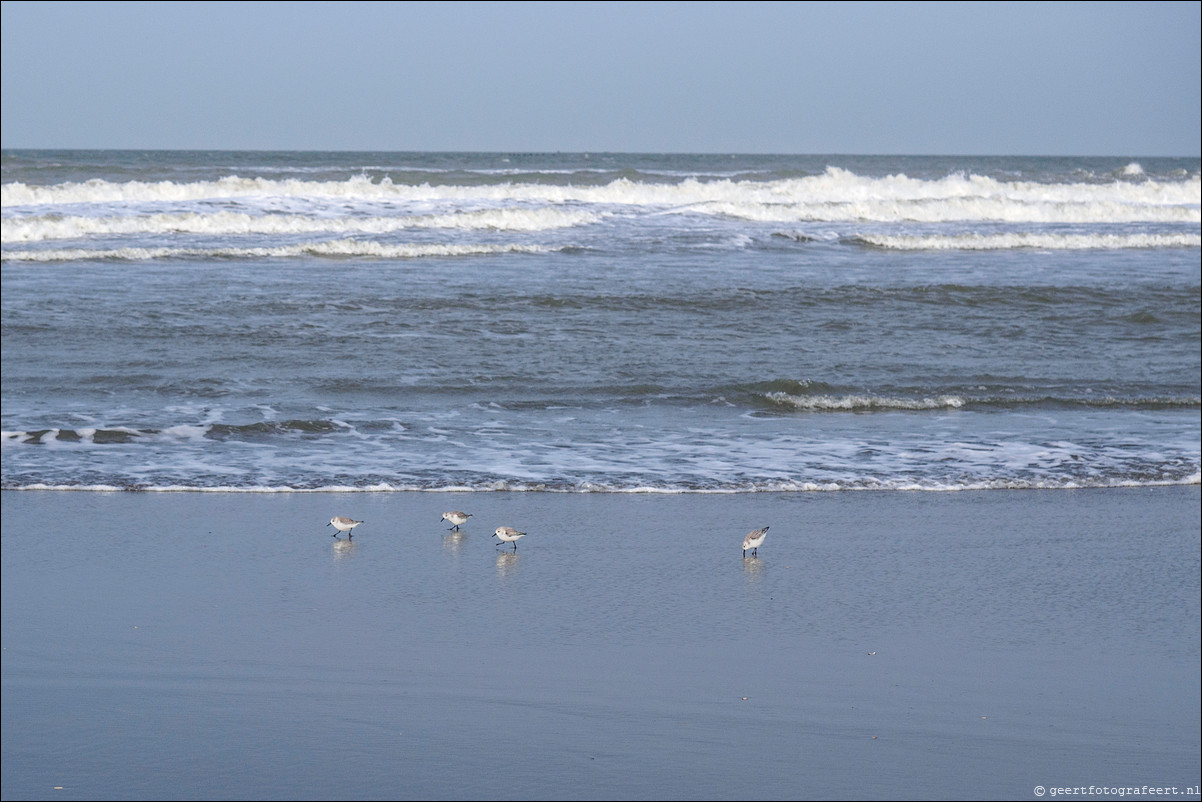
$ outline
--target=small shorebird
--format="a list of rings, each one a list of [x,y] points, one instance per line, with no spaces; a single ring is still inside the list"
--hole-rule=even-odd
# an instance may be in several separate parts
[[[504,543],[514,543],[514,551],[516,551],[516,541],[527,534],[503,525],[494,531],[494,536],[499,538]]]
[[[452,530],[458,531],[460,525],[465,523],[473,515],[460,511],[449,511],[443,513],[440,520],[446,520],[453,524]]]
[[[364,522],[341,516],[334,516],[327,525],[335,527],[337,531],[332,537],[337,537],[339,532],[348,532],[348,538],[353,537],[352,529]]]
[[[742,542],[743,556],[746,557],[746,551],[750,548],[753,552],[753,556],[758,556],[757,552],[758,546],[763,544],[767,532],[770,527],[764,527],[764,528],[752,531],[746,535]]]

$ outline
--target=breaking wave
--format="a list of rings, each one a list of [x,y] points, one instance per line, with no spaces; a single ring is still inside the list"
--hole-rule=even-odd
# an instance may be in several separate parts
[[[503,206],[516,203],[651,207],[778,221],[923,221],[990,220],[1013,222],[1196,222],[1202,219],[1202,184],[1196,174],[1177,181],[1117,180],[1105,183],[1045,183],[1001,180],[984,176],[956,174],[939,179],[920,179],[899,175],[877,178],[860,176],[841,168],[830,167],[822,174],[797,178],[752,180],[686,178],[675,182],[645,182],[622,177],[600,186],[522,182],[495,184],[408,184],[359,176],[340,181],[277,180],[231,176],[214,181],[116,183],[100,179],[49,186],[35,186],[14,182],[0,187],[0,202],[5,208],[30,210],[45,206],[179,204],[226,201],[259,202],[265,198],[355,206],[365,204],[472,203]]]
[[[916,235],[858,235],[848,241],[866,246],[890,250],[909,251],[934,250],[966,250],[989,251],[1023,249],[1054,250],[1110,250],[1131,249],[1202,248],[1202,234],[1185,233],[1169,234],[1054,234],[1008,233],[992,235],[972,234],[924,236]]]
[[[142,261],[156,259],[205,259],[274,258],[307,256],[335,258],[366,257],[393,259],[433,257],[452,257],[517,253],[537,254],[550,252],[556,249],[534,245],[508,244],[491,245],[479,244],[386,244],[373,241],[343,239],[339,240],[270,247],[162,248],[131,247],[110,249],[53,249],[5,251],[2,258],[7,261],[47,262],[98,260]]]

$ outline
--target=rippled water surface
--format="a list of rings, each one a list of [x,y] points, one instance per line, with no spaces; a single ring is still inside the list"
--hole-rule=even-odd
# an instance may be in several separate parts
[[[3,152],[3,487],[280,490],[503,489],[706,491],[1114,486],[1198,483],[1200,459],[1200,189],[1198,160],[587,155],[76,152]]]

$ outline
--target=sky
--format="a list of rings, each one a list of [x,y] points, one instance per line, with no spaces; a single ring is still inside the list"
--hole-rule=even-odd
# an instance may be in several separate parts
[[[449,2],[37,2],[6,0],[0,6],[0,148],[18,148],[850,154],[1196,156],[1202,151],[1202,4],[1198,2],[1063,3]]]

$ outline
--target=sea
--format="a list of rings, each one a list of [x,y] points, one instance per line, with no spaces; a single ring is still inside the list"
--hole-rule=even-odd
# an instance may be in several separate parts
[[[573,493],[708,493],[983,490],[1199,485],[1202,460],[1202,192],[1199,158],[543,153],[84,151],[2,151],[2,423],[0,485],[4,490],[325,492],[546,491]]]

